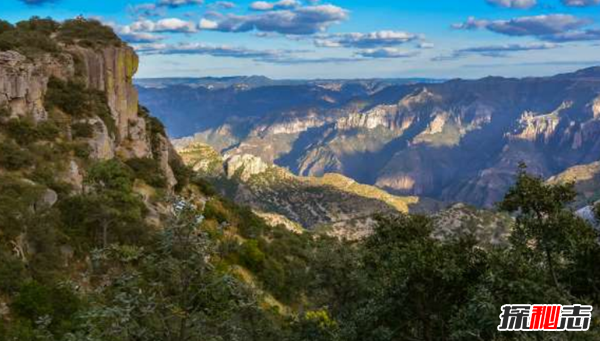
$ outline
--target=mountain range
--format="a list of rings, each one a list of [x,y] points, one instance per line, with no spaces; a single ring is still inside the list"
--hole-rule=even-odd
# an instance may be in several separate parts
[[[373,185],[396,195],[426,197],[446,202],[463,202],[489,208],[501,198],[513,181],[513,175],[520,162],[525,162],[530,171],[547,178],[561,174],[572,167],[598,162],[600,150],[600,66],[551,77],[517,79],[513,78],[489,77],[477,80],[419,81],[309,81],[279,84],[260,78],[247,87],[248,79],[215,80],[212,87],[210,81],[137,81],[141,102],[164,122],[177,147],[183,147],[196,142],[209,144],[220,152],[239,155],[250,154],[302,176],[321,176],[327,173],[338,173],[365,184]]]

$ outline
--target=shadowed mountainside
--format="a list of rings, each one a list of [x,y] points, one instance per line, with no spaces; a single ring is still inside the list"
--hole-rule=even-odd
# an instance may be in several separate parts
[[[530,170],[545,177],[551,177],[573,166],[597,161],[600,149],[600,68],[591,68],[553,77],[516,79],[490,77],[478,80],[454,80],[443,83],[384,85],[376,88],[369,83],[309,84],[242,88],[229,87],[213,90],[203,87],[180,85],[148,88],[140,86],[141,99],[174,130],[183,125],[197,132],[193,136],[174,141],[180,147],[193,142],[207,143],[219,150],[232,154],[251,154],[260,157],[263,161],[285,167],[297,175],[318,176],[328,173],[339,173],[363,183],[373,185],[399,195],[424,196],[446,201],[458,201],[489,207],[501,198],[512,182],[512,175],[521,161],[527,161]]]

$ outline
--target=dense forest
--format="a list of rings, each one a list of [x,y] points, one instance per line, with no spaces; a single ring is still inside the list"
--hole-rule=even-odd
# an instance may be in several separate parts
[[[157,158],[91,158],[88,142],[97,130],[81,119],[96,116],[117,136],[104,93],[87,89],[81,82],[50,79],[44,102],[50,118],[41,122],[12,115],[9,108],[0,109],[0,341],[175,341],[242,340],[339,341],[454,340],[599,340],[597,317],[587,333],[498,333],[500,306],[510,303],[581,304],[600,305],[600,248],[597,231],[586,221],[575,215],[569,205],[577,196],[572,185],[549,184],[527,172],[524,166],[516,176],[516,183],[496,209],[513,214],[515,223],[507,244],[482,247],[474,237],[434,238],[431,218],[421,215],[379,215],[376,231],[364,240],[350,242],[307,231],[302,234],[268,224],[252,212],[219,195],[207,180],[176,162],[171,163],[178,185],[169,189]],[[0,23],[0,50],[17,50],[31,58],[56,51],[66,44],[78,44],[90,48],[120,43],[96,21],[76,20],[60,24],[48,19],[35,19],[17,24]],[[83,189],[78,191],[55,176],[65,169],[68,160],[74,160],[86,170]],[[146,119],[151,141],[158,143],[165,129],[141,107],[138,112]],[[151,220],[158,208],[162,208],[158,219]]]

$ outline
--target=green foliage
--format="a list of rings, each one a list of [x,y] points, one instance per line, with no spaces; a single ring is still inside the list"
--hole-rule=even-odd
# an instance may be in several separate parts
[[[107,246],[113,243],[136,244],[144,243],[148,237],[148,228],[144,221],[147,210],[140,196],[133,192],[134,173],[124,164],[117,160],[110,160],[96,163],[92,166],[85,181],[93,190],[87,193],[70,197],[64,200],[59,204],[62,222],[65,228],[65,233],[73,239],[78,241],[77,245],[85,250],[94,246]]]
[[[0,292],[7,294],[11,294],[15,293],[25,278],[25,267],[22,261],[13,255],[10,251],[0,247]]]
[[[230,217],[228,210],[226,210],[221,201],[213,199],[206,202],[203,214],[206,219],[212,219],[216,220],[219,224],[226,223],[233,218]]]
[[[157,160],[160,156],[159,150],[160,151],[163,138],[167,136],[165,127],[158,119],[150,115],[149,110],[145,107],[140,105],[138,108],[138,115],[144,118],[146,123],[146,129],[150,137],[151,147],[154,156]]]
[[[242,264],[252,270],[256,271],[260,270],[265,260],[265,255],[260,249],[258,245],[258,241],[254,240],[250,240],[243,243],[240,252],[240,260]]]
[[[49,80],[47,91],[44,102],[47,110],[51,111],[56,108],[75,118],[88,118],[97,116],[102,120],[111,134],[116,137],[117,131],[116,124],[112,115],[106,99],[106,94],[102,92],[86,88],[85,84],[78,82],[70,81],[66,82],[57,78],[53,77]]]
[[[91,306],[83,316],[88,323],[75,334],[79,340],[94,336],[94,340],[124,341],[129,340],[191,340],[280,340],[281,336],[276,327],[264,311],[259,308],[256,299],[248,288],[227,273],[216,271],[211,261],[215,255],[213,242],[198,229],[198,213],[189,205],[178,210],[153,243],[146,249],[135,249],[124,257],[121,249],[111,248],[102,251],[96,255],[96,275],[105,278],[108,284],[99,291],[99,297],[91,302]],[[135,269],[130,267],[135,264]]]
[[[3,21],[0,25],[0,51],[12,50],[16,50],[24,54],[29,57],[35,57],[44,53],[54,53],[60,51],[55,41],[50,36],[57,28],[59,24],[50,19],[42,19],[38,17],[32,17],[30,20],[18,22],[15,28]]]
[[[87,91],[83,83],[73,82],[72,81],[66,82],[57,78],[51,77],[48,83],[48,90],[44,102],[47,109],[58,108],[70,115],[77,118],[88,117],[91,113],[88,112],[86,103],[87,101]]]
[[[32,156],[27,150],[23,149],[15,143],[11,141],[4,141],[0,143],[0,166],[8,170],[14,171],[22,169],[28,167],[32,165]]]
[[[136,178],[140,179],[147,183],[147,184],[157,188],[167,188],[167,181],[158,161],[154,159],[148,158],[133,158],[126,161],[126,164],[132,169],[134,173]]]
[[[0,34],[1,34],[5,32],[10,31],[14,29],[14,26],[10,23],[4,20],[0,20]]]
[[[92,166],[88,175],[88,182],[93,185],[98,189],[103,189],[114,190],[122,192],[131,192],[133,185],[134,175],[130,168],[117,159],[111,159],[111,160],[99,162]]]
[[[580,218],[571,211],[566,206],[575,200],[576,194],[573,184],[567,184],[547,185],[542,178],[528,175],[523,165],[517,176],[516,185],[510,189],[506,196],[499,206],[503,210],[517,213],[516,226],[511,238],[512,244],[520,251],[540,261],[544,262],[550,278],[557,287],[559,287],[558,266],[569,264],[569,260],[582,248],[594,244],[598,237],[595,231]]]
[[[10,110],[8,106],[3,105],[1,106],[0,107],[0,121],[1,121],[10,117]]]
[[[197,176],[193,176],[191,179],[191,183],[199,188],[200,191],[205,195],[209,197],[212,197],[218,195],[218,193],[215,187],[209,181],[204,178]]]
[[[188,185],[192,176],[193,171],[189,168],[180,160],[172,160],[168,163],[172,170],[177,183],[175,187],[175,191],[179,192],[186,186]]]
[[[71,130],[73,138],[91,138],[94,136],[94,132],[95,130],[93,125],[89,123],[85,122],[76,122],[78,123],[73,123],[71,126]]]
[[[75,156],[82,159],[88,159],[90,156],[92,152],[91,146],[87,143],[83,142],[85,143],[77,143],[73,144],[73,151]]]
[[[33,214],[30,207],[33,207],[42,193],[42,188],[15,177],[0,175],[0,212],[4,212],[0,216],[0,242],[7,244],[18,236],[24,228],[24,224]]]
[[[61,130],[59,126],[53,121],[47,120],[49,121],[43,121],[37,124],[36,130],[39,138],[43,140],[52,141],[59,137]]]
[[[19,317],[36,323],[40,318],[47,316],[52,318],[50,328],[55,334],[61,335],[69,331],[72,327],[71,325],[74,315],[78,310],[81,304],[79,300],[71,290],[67,288],[54,286],[50,287],[49,287],[33,281],[23,284],[11,305],[11,307]]]
[[[59,136],[61,131],[55,122],[51,121],[42,121],[37,124],[30,119],[20,118],[13,118],[8,121],[5,128],[8,135],[20,144],[23,145],[27,145],[40,140],[46,140],[50,141],[54,140]]]
[[[330,316],[327,310],[318,310],[314,311],[307,311],[294,325],[298,340],[325,341],[331,341],[340,340],[340,332],[338,323],[333,319]]]
[[[32,16],[29,20],[21,21],[16,24],[16,28],[19,30],[28,31],[32,31],[41,33],[47,36],[49,36],[53,33],[59,28],[60,24],[50,18],[41,18],[36,16]]]
[[[9,136],[22,145],[32,143],[38,140],[40,137],[39,133],[35,125],[31,120],[25,119],[19,119],[15,118],[8,121],[6,129]]]
[[[76,44],[81,46],[94,48],[108,46],[121,46],[122,42],[118,36],[114,33],[113,29],[107,26],[103,25],[100,21],[93,19],[78,18],[71,20],[66,20],[60,27],[58,35],[58,39],[63,42],[69,44]]]

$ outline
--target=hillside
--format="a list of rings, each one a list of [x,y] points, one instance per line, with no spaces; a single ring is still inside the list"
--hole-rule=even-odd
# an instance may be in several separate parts
[[[593,163],[579,165],[571,167],[559,174],[548,179],[548,182],[553,184],[564,183],[574,183],[579,196],[575,206],[581,207],[599,200],[600,198],[600,162],[591,162]]]
[[[14,25],[0,20],[0,340],[13,341],[266,341],[529,340],[531,336],[497,331],[499,308],[507,302],[556,302],[599,306],[598,232],[569,208],[576,195],[571,185],[554,184],[520,170],[512,187],[495,213],[460,204],[431,216],[401,213],[426,202],[419,198],[394,196],[337,174],[318,177],[299,176],[247,154],[220,154],[208,146],[196,145],[179,155],[170,144],[161,123],[139,104],[132,79],[137,68],[137,54],[99,21],[81,18],[60,22],[35,17]],[[239,204],[245,202],[302,218],[311,231],[274,212],[259,212]],[[592,328],[587,332],[571,334],[574,340],[598,340],[598,331]],[[556,334],[537,334],[536,339],[554,339]],[[598,316],[590,316],[590,326],[598,326]],[[368,226],[351,223],[367,220]],[[185,168],[184,160],[196,169]],[[235,200],[219,194],[220,189]]]
[[[107,27],[94,20],[80,18],[59,23],[49,19],[32,18],[14,26],[0,20],[0,213],[0,339],[9,341],[110,340],[179,340],[202,337],[244,340],[251,330],[261,340],[280,340],[289,328],[285,321],[302,302],[298,299],[307,292],[309,254],[314,256],[323,245],[335,245],[336,241],[288,231],[276,223],[272,226],[249,210],[219,196],[202,182],[196,183],[167,138],[162,124],[140,105],[132,80],[138,66],[138,55]],[[226,315],[227,328],[219,326]]]
[[[183,159],[192,169],[213,179],[213,182],[237,202],[243,203],[263,212],[279,214],[310,230],[326,225],[336,225],[340,224],[349,230],[354,225],[364,225],[375,213],[409,212],[409,207],[419,204],[419,199],[414,197],[396,197],[374,187],[359,184],[352,180],[337,174],[327,174],[322,177],[299,177],[282,168],[264,163],[259,158],[249,155],[222,156],[209,146],[198,144],[178,150]]]
[[[229,154],[252,154],[301,176],[321,176],[328,173],[338,173],[364,184],[372,185],[400,196],[428,197],[443,201],[464,202],[489,208],[501,198],[512,183],[512,175],[521,161],[527,161],[530,170],[546,178],[556,175],[572,167],[598,161],[599,149],[598,139],[600,111],[600,68],[590,68],[552,77],[519,79],[492,77],[475,80],[453,80],[441,83],[417,84],[387,84],[374,88],[359,84],[344,83],[337,87],[319,87],[306,85],[256,86],[249,89],[229,88],[213,90],[182,85],[172,86],[167,83],[161,88],[139,87],[143,101],[163,118],[176,137],[186,133],[190,136],[173,141],[179,148],[197,142],[206,143]],[[185,100],[174,103],[174,93]],[[185,124],[187,131],[177,130]]]
[[[434,235],[445,240],[472,234],[484,244],[499,244],[504,243],[513,223],[509,216],[492,211],[483,210],[458,204],[445,209],[443,203],[425,198],[395,196],[375,187],[361,184],[339,174],[326,174],[321,177],[303,177],[294,175],[286,169],[267,164],[252,155],[221,155],[208,145],[196,144],[177,150],[185,163],[212,183],[229,197],[252,208],[262,216],[278,221],[294,231],[298,231],[298,227],[352,240],[361,239],[373,233],[376,222],[375,215],[395,215],[401,213],[432,213],[434,224]]]

